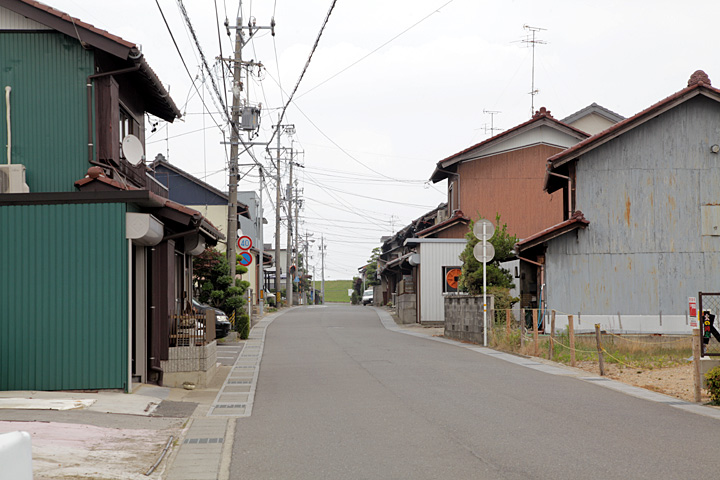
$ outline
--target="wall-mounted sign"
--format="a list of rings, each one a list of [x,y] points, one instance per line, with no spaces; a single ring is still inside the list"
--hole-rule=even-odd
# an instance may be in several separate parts
[[[697,311],[697,301],[696,297],[688,297],[689,313],[690,324],[691,328],[698,328]]]

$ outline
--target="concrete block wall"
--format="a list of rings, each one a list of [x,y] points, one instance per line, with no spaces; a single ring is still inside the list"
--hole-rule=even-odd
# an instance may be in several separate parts
[[[191,346],[171,347],[169,350],[169,359],[165,361],[161,361],[161,367],[164,373],[207,371],[214,367],[217,362],[217,342],[215,341],[203,346]]]
[[[397,296],[397,310],[398,316],[402,324],[411,324],[417,322],[416,294],[403,294]]]
[[[483,314],[483,296],[460,295],[452,294],[446,294],[444,297],[444,312],[445,316],[444,327],[444,336],[456,340],[482,344],[484,335]],[[489,325],[492,320],[492,311],[494,308],[494,297],[491,295],[487,295],[487,320]]]

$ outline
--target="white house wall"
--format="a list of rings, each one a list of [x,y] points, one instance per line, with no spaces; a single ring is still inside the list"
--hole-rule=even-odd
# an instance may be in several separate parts
[[[720,142],[720,105],[704,97],[697,97],[630,131],[583,156],[577,163],[577,207],[590,222],[587,229],[568,234],[548,242],[546,271],[548,308],[558,310],[559,315],[578,314],[592,327],[591,321],[611,330],[675,333],[690,333],[686,313],[688,296],[697,296],[699,291],[712,292],[720,291],[720,234],[702,236],[702,205],[720,204],[720,155],[711,153],[710,146]]]
[[[490,146],[482,150],[480,156],[488,156],[521,148],[525,148],[532,145],[544,144],[566,148],[570,147],[578,142],[577,137],[572,136],[544,124],[543,126],[512,136],[506,140],[500,142],[494,143]]]
[[[0,30],[29,30],[33,31],[42,30],[51,30],[50,28],[44,25],[5,8],[0,7]]]
[[[422,243],[419,248],[421,257],[420,274],[420,322],[444,322],[444,303],[443,290],[444,284],[443,267],[458,267],[462,265],[459,256],[464,249],[466,244],[465,239],[454,239],[452,243],[447,242],[439,243]]]

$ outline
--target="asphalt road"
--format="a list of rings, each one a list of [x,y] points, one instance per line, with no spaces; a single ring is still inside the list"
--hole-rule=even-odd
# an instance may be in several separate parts
[[[590,479],[672,479],[719,478],[720,421],[603,388],[581,380],[543,373],[462,348],[385,330],[373,308],[366,307],[332,306],[298,308],[281,315],[268,328],[252,417],[237,420],[230,479]]]

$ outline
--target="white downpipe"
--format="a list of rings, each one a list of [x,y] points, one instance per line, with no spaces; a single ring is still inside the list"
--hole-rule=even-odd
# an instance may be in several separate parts
[[[132,349],[133,309],[132,299],[133,295],[133,262],[133,248],[132,239],[128,239],[128,255],[127,259],[128,269],[128,283],[127,287],[128,305],[128,326],[127,349],[127,384],[126,393],[132,393],[132,380],[133,376],[132,367]]]
[[[7,127],[7,164],[10,165],[11,163],[11,137],[10,102],[10,98],[11,86],[5,86],[6,113]]]

